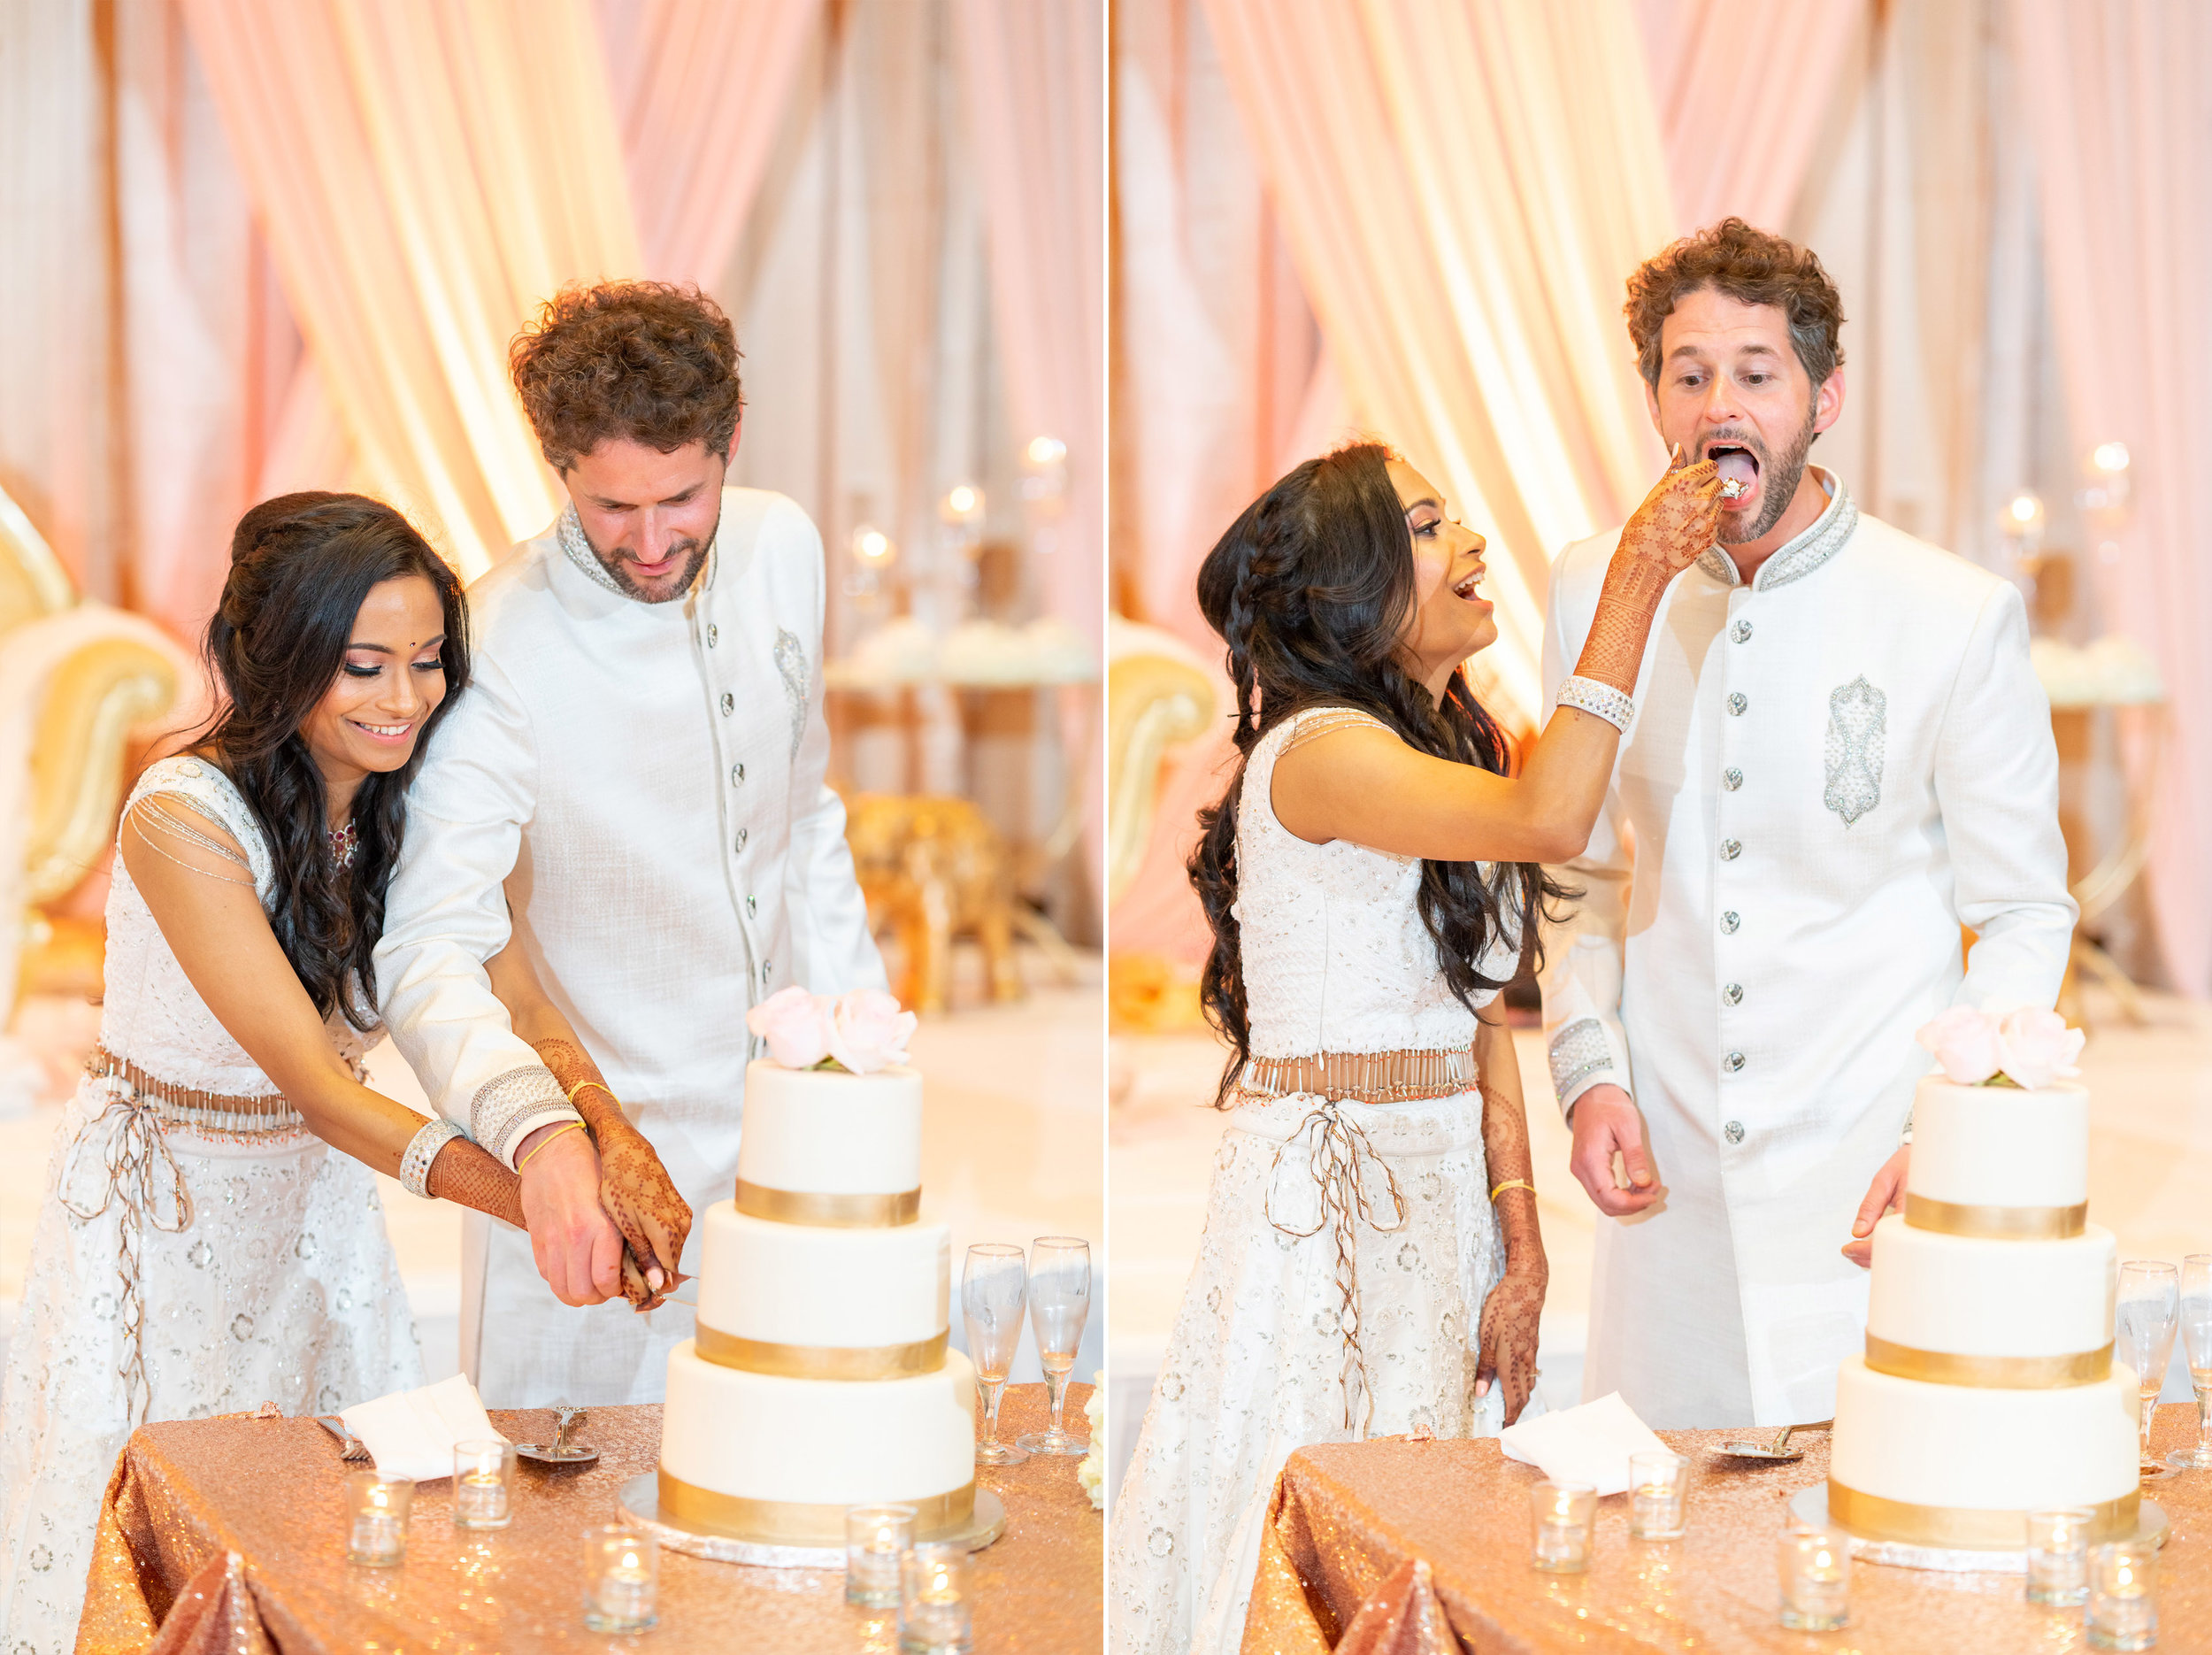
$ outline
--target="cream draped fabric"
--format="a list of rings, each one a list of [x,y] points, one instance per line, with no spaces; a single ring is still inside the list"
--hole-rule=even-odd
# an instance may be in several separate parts
[[[363,464],[407,509],[438,527],[465,577],[480,573],[499,550],[538,529],[554,513],[555,490],[506,378],[506,346],[521,317],[565,281],[633,275],[642,270],[613,111],[591,15],[582,0],[487,0],[460,7],[424,0],[330,0],[302,4],[251,0],[186,0],[186,14],[299,323]]]
[[[2205,85],[2212,77],[2212,12],[2193,0],[2015,0],[2015,35],[2038,164],[2049,299],[2076,451],[2117,439],[2129,447],[2133,518],[2111,534],[2117,555],[2088,558],[2108,624],[2138,636],[2154,650],[2168,686],[2174,740],[2158,777],[2149,873],[2166,966],[2177,986],[2200,997],[2212,990],[2212,883],[2205,857],[2212,838],[2212,669],[2203,642],[2212,632],[2212,582],[2206,555],[2212,540],[2212,417],[2203,389],[2212,373],[2212,320],[2206,312],[2204,273],[2212,250],[2212,122],[2206,119]]]
[[[1761,227],[1786,233],[1848,53],[1867,25],[1865,0],[1763,0],[1753,6],[1717,0],[1635,0],[1657,119],[1663,136],[1677,223],[1686,233],[1733,213]]]
[[[1591,0],[1540,7],[1485,0],[1207,0],[1232,88],[1355,414],[1401,449],[1448,493],[1454,511],[1490,535],[1502,639],[1483,658],[1494,703],[1519,722],[1540,711],[1540,620],[1548,560],[1558,547],[1626,517],[1664,464],[1619,325],[1621,281],[1674,227],[1640,47],[1626,0]]]

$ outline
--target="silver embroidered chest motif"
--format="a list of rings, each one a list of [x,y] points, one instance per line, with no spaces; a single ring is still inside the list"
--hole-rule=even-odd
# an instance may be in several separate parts
[[[797,636],[787,630],[778,629],[772,657],[785,689],[790,718],[789,756],[795,760],[805,728],[810,674],[803,646]]]
[[[1832,691],[1825,744],[1824,806],[1839,814],[1847,828],[1878,804],[1886,733],[1886,696],[1862,675]]]

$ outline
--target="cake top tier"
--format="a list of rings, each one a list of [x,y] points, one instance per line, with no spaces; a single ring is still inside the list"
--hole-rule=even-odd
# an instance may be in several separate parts
[[[912,1222],[918,1210],[923,1088],[919,1073],[901,1064],[866,1075],[818,1069],[796,1070],[759,1059],[749,1064],[737,1167],[737,1205],[755,1216],[789,1222],[856,1227]]]
[[[1920,1082],[1914,1107],[1914,1135],[1907,1177],[1907,1219],[1917,1228],[2038,1240],[2079,1234],[2085,1213],[2088,1095],[2078,1083],[2060,1082],[2037,1089],[1955,1084],[1939,1073]],[[1959,1214],[1943,1209],[1994,1209],[2014,1216]]]

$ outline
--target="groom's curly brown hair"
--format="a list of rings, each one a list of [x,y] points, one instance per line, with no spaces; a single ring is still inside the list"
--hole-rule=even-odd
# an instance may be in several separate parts
[[[548,463],[563,473],[605,438],[627,439],[668,453],[695,441],[727,460],[743,407],[734,330],[726,314],[695,286],[626,281],[565,287],[510,344],[510,366],[514,383]]]
[[[1816,389],[1844,362],[1839,333],[1845,319],[1839,293],[1814,252],[1732,215],[1674,242],[1640,266],[1629,278],[1624,312],[1644,381],[1655,389],[1661,373],[1661,336],[1664,319],[1688,295],[1709,287],[1746,304],[1773,305],[1786,313],[1795,352]]]

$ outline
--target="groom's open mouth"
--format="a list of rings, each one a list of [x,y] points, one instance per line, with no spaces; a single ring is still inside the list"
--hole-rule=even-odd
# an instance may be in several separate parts
[[[1703,457],[1715,463],[1723,481],[1723,510],[1744,510],[1756,489],[1760,468],[1757,455],[1746,444],[1723,440],[1707,443]]]

